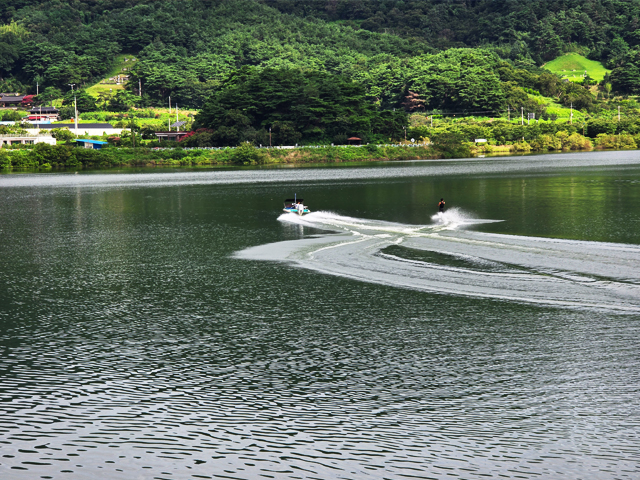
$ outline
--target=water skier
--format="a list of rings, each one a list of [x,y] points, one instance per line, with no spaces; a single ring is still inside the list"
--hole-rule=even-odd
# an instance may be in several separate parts
[[[438,209],[439,213],[444,213],[445,202],[443,198],[441,198],[440,202],[438,204]]]

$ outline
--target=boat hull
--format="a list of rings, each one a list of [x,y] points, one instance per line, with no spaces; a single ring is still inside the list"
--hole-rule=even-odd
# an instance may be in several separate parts
[[[290,208],[284,208],[283,211],[288,213],[292,213],[296,214],[301,215],[305,214],[310,213],[310,210],[306,208],[300,213],[297,209],[293,208],[289,209]]]

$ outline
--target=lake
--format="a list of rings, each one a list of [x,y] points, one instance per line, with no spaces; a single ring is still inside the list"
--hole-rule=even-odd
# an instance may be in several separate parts
[[[353,479],[448,478],[635,479],[640,471],[640,151],[624,151],[323,167],[112,171],[0,175],[0,479]],[[302,217],[282,212],[282,201],[297,194],[313,212]],[[443,217],[436,214],[441,196],[448,205]]]

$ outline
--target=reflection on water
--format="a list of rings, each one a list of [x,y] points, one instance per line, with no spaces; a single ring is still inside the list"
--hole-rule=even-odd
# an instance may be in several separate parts
[[[225,183],[223,173],[162,174],[161,182],[141,174],[96,183],[103,175],[0,176],[0,213],[0,479],[21,479],[368,478],[636,478],[640,477],[638,322],[638,196],[635,187],[640,171],[626,151],[619,160],[606,154],[598,171],[598,156],[552,156],[565,169],[577,158],[588,159],[594,171],[542,173],[534,156],[521,161],[519,173],[502,173],[494,160],[473,163],[476,174],[463,178],[450,174],[468,163],[450,163],[430,176],[427,165],[364,169],[317,169],[269,171],[270,181],[254,185],[255,171],[231,172],[235,181]],[[282,200],[297,191],[317,214],[280,222]],[[442,195],[452,206],[441,223],[430,219]],[[257,252],[266,259],[285,262],[246,259]],[[537,234],[570,240],[535,239]]]

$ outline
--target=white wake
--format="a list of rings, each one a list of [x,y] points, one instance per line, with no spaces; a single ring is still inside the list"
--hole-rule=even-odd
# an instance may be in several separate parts
[[[435,293],[480,297],[567,307],[614,310],[624,312],[640,312],[640,247],[632,245],[491,234],[465,230],[464,226],[495,221],[475,218],[456,209],[451,209],[443,214],[436,214],[429,225],[410,225],[342,216],[329,212],[315,212],[302,217],[292,214],[282,214],[278,220],[338,233],[253,247],[236,253],[237,258],[289,262],[299,267],[368,282]],[[391,246],[403,247],[387,252]]]

